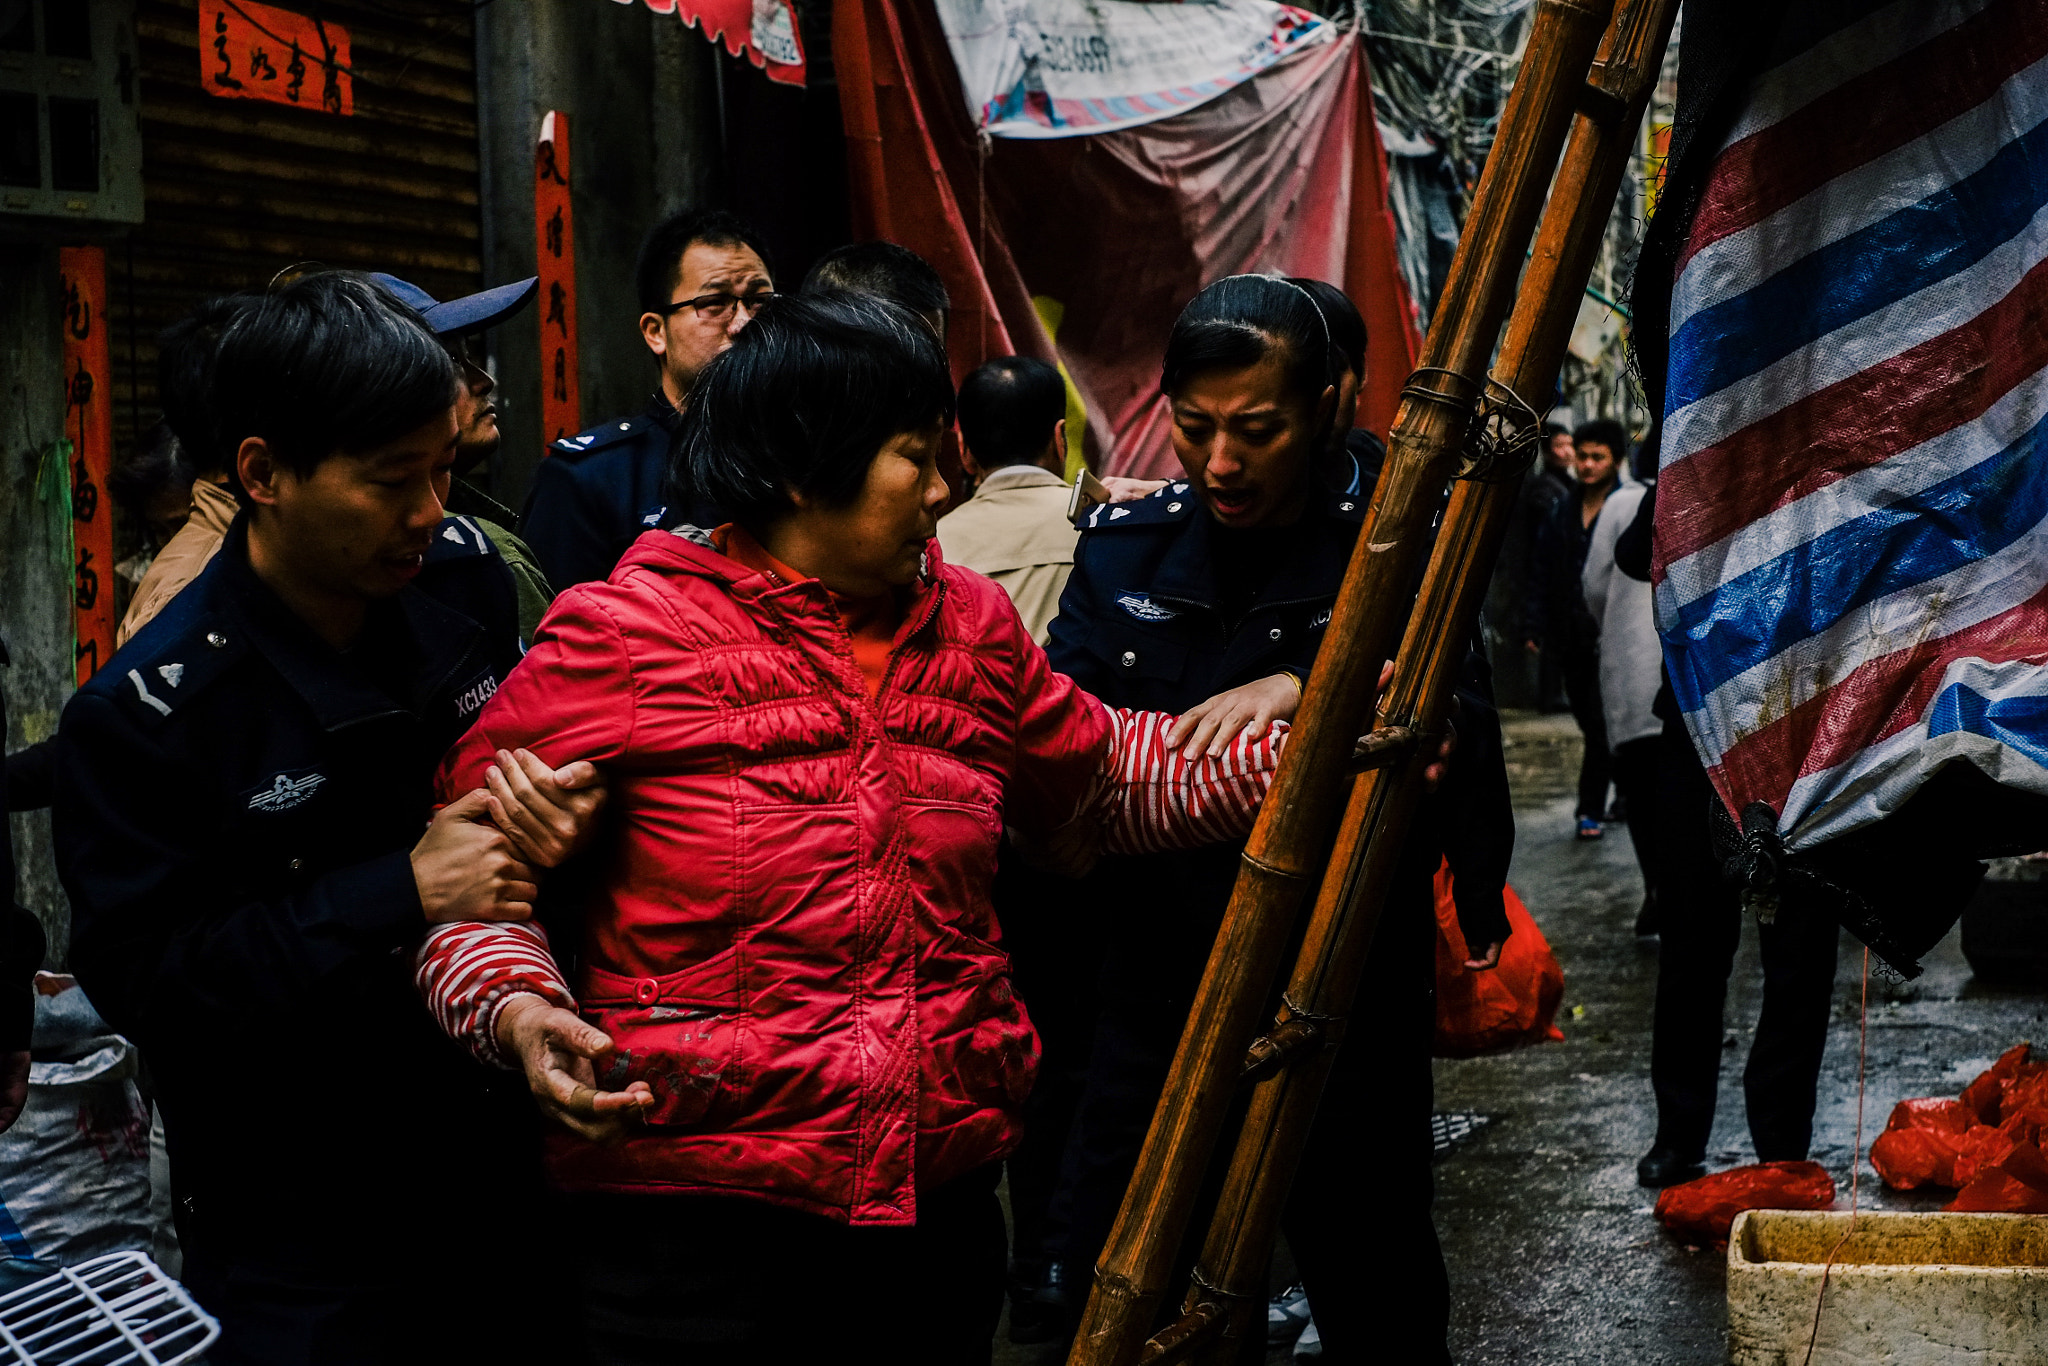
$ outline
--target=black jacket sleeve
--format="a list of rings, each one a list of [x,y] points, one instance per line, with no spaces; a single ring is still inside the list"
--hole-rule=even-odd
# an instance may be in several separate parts
[[[4,800],[0,808],[9,811],[25,811],[46,808],[51,804],[54,790],[56,743],[53,737],[8,754],[5,759]]]
[[[1617,540],[1615,552],[1616,567],[1627,577],[1647,583],[1651,577],[1653,530],[1657,486],[1652,483],[1639,503],[1634,519]]]
[[[0,1055],[25,1051],[30,1047],[35,1012],[34,975],[41,968],[46,950],[45,936],[36,915],[12,902],[12,866],[7,864],[8,882],[5,896],[0,898]],[[6,839],[5,831],[0,829],[0,842]]]
[[[557,593],[580,583],[604,581],[616,566],[615,544],[617,535],[610,512],[585,479],[579,477],[580,465],[552,456],[540,463],[522,520],[521,535]]]
[[[1089,567],[1089,538],[1084,534],[1077,543],[1073,568],[1061,597],[1057,614],[1049,624],[1046,653],[1052,669],[1073,679],[1084,690],[1099,696],[1106,685],[1104,661],[1087,645],[1097,627],[1098,602]]]
[[[54,830],[58,870],[73,907],[72,959],[95,1008],[117,1029],[143,1045],[180,1036],[232,1054],[235,1029],[277,1030],[305,1009],[312,990],[374,960],[383,961],[416,940],[426,927],[407,851],[399,851],[317,877],[277,900],[239,900],[219,890],[235,876],[228,864],[240,853],[209,832],[206,803],[179,799],[191,781],[180,762],[107,698],[88,691],[75,696],[61,720]]]
[[[1509,935],[1503,895],[1514,846],[1515,828],[1505,765],[1501,725],[1492,690],[1491,672],[1482,649],[1476,645],[1469,651],[1456,693],[1460,706],[1454,722],[1459,741],[1436,799],[1445,855],[1453,873],[1453,894],[1462,931],[1474,952]]]

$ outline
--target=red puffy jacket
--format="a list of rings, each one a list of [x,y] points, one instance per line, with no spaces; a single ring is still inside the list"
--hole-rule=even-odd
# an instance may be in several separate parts
[[[557,599],[528,654],[443,765],[443,799],[479,786],[495,750],[526,746],[556,766],[588,758],[606,769],[611,795],[582,906],[581,970],[571,1000],[532,928],[444,926],[421,953],[421,985],[446,1027],[488,1054],[496,1004],[525,989],[580,1008],[620,1049],[605,1086],[646,1080],[657,1097],[643,1134],[607,1148],[559,1132],[549,1140],[550,1172],[562,1188],[749,1195],[863,1225],[914,1222],[916,1193],[1003,1155],[1014,1142],[1037,1059],[1037,1038],[1012,985],[989,895],[1003,824],[1049,833],[1094,802],[1116,850],[1190,845],[1243,834],[1276,762],[1282,726],[1219,760],[1184,766],[1157,742],[1170,717],[1110,712],[1049,667],[999,587],[930,553],[929,575],[903,618],[879,696],[869,697],[836,608],[817,580],[785,585],[680,535],[647,533],[605,584],[584,585]]]

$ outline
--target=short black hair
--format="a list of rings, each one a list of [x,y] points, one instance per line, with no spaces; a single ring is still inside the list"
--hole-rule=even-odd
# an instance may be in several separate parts
[[[801,287],[806,294],[837,290],[880,297],[918,314],[936,314],[943,322],[951,306],[950,296],[937,270],[914,252],[894,242],[879,240],[843,246],[825,254],[812,266]]]
[[[908,310],[888,301],[844,291],[777,297],[703,370],[680,421],[669,478],[671,504],[686,502],[676,491],[686,489],[721,506],[741,524],[755,530],[789,511],[793,492],[839,507],[858,495],[874,457],[891,437],[952,419],[955,399],[945,355],[928,325]]]
[[[134,446],[115,458],[107,477],[107,492],[126,513],[139,519],[144,516],[153,500],[166,492],[189,492],[199,473],[186,456],[181,442],[166,420],[160,420],[143,433]]]
[[[160,334],[158,357],[158,397],[164,420],[188,459],[203,472],[218,467],[212,408],[213,374],[221,337],[230,323],[261,296],[237,294],[204,299],[194,310]]]
[[[1172,397],[1197,375],[1214,370],[1241,370],[1260,364],[1276,347],[1284,351],[1288,386],[1302,400],[1312,405],[1337,379],[1338,358],[1333,332],[1320,308],[1304,289],[1283,277],[1249,274],[1228,277],[1208,285],[1182,311],[1170,332],[1162,367],[1161,392]]]
[[[1619,422],[1609,419],[1593,419],[1579,425],[1573,433],[1575,448],[1590,443],[1604,445],[1612,453],[1619,467],[1627,461],[1629,454],[1629,444],[1625,430]]]
[[[1310,277],[1289,277],[1289,281],[1309,294],[1321,312],[1329,329],[1331,342],[1345,366],[1362,380],[1366,374],[1366,358],[1368,342],[1368,329],[1361,313],[1346,293],[1334,284]]]
[[[989,361],[970,373],[959,388],[958,406],[961,441],[977,463],[985,468],[1034,463],[1043,455],[1055,427],[1066,415],[1066,393],[1063,379],[1055,366],[1032,357],[1008,356]]]
[[[732,213],[714,209],[693,209],[676,213],[655,224],[643,239],[637,259],[635,274],[636,297],[642,314],[667,308],[680,277],[680,260],[692,244],[749,248],[760,258],[772,281],[775,269],[765,240],[753,227]]]
[[[261,437],[283,463],[304,478],[331,454],[367,451],[409,433],[455,405],[458,379],[453,360],[420,315],[364,276],[351,272],[324,272],[303,277],[255,300],[231,322],[221,337],[212,386],[218,458],[239,497],[244,496],[235,467],[235,453],[246,438]]]

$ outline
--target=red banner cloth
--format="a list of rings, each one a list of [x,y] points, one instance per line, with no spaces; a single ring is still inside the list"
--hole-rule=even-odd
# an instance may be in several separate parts
[[[957,378],[987,358],[1015,352],[1063,362],[1089,408],[1085,450],[1097,472],[1157,477],[1176,471],[1157,385],[1161,355],[1174,317],[1204,283],[1255,269],[1341,283],[1366,316],[1371,343],[1358,423],[1384,437],[1419,344],[1413,309],[1401,278],[1363,47],[1355,34],[1303,54],[1184,114],[1118,132],[1046,141],[977,140],[937,15],[925,0],[836,0],[833,45],[848,148],[854,236],[894,240],[932,261],[954,297],[948,341]],[[1058,327],[1056,353],[1039,310]]]
[[[74,574],[73,587],[76,682],[81,686],[114,654],[115,620],[113,509],[105,490],[111,466],[111,384],[105,303],[107,291],[104,249],[96,245],[60,248],[60,274],[63,302],[62,335],[66,401],[65,436],[69,440]]]
[[[353,114],[350,32],[342,25],[248,0],[201,0],[198,11],[201,84],[208,93],[225,98],[256,99],[346,116]]]
[[[535,156],[535,212],[542,367],[542,418],[547,441],[554,442],[581,430],[573,221],[570,184],[571,168],[568,117],[563,111],[550,111],[543,118]]]
[[[731,56],[748,60],[776,82],[801,86],[806,85],[807,67],[796,14],[791,0],[643,0],[649,9],[660,14],[676,13],[684,24],[697,27],[707,40],[722,45]],[[630,5],[634,0],[615,0]]]

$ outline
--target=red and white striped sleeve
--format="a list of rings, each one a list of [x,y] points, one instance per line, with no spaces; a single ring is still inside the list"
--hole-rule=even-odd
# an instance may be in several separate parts
[[[545,931],[535,924],[456,922],[432,929],[416,955],[415,984],[441,1029],[484,1062],[509,1069],[517,1064],[501,1052],[495,1034],[496,1020],[505,1003],[519,994],[537,994],[560,1008],[575,1010],[576,1002],[550,952]]]
[[[1095,808],[1104,827],[1104,849],[1117,854],[1153,853],[1239,839],[1248,834],[1276,770],[1290,726],[1275,721],[1266,732],[1251,737],[1240,732],[1222,756],[1190,759],[1165,741],[1177,718],[1169,714],[1109,708],[1112,734]]]

